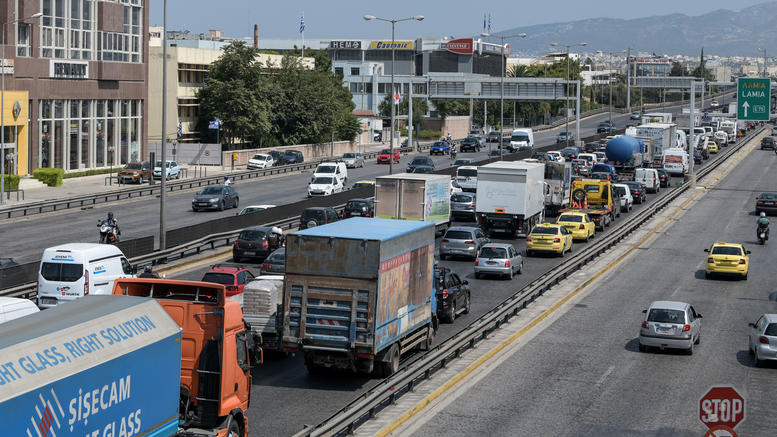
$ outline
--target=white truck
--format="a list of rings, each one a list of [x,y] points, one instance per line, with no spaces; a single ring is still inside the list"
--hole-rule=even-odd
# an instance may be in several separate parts
[[[505,232],[515,236],[519,233],[527,235],[531,228],[540,223],[544,215],[545,197],[544,193],[546,184],[544,180],[545,166],[540,163],[517,161],[499,161],[478,167],[477,198],[476,213],[479,225],[489,235],[496,231]]]
[[[532,149],[534,145],[534,141],[533,132],[531,128],[521,128],[513,130],[511,137],[510,144],[513,149],[517,151]]]
[[[434,174],[419,174],[399,173],[399,174],[377,177],[375,186],[376,212],[376,217],[390,219],[426,221],[434,222],[438,232],[446,230],[450,225],[450,176]]]
[[[636,131],[636,137],[652,139],[653,149],[652,156],[657,157],[662,156],[664,150],[678,147],[677,141],[678,139],[676,132],[676,125],[672,123],[650,123],[637,126]]]
[[[686,150],[678,148],[664,150],[662,161],[662,166],[668,174],[682,176],[688,173],[689,169],[689,157]]]
[[[283,290],[283,275],[263,275],[254,278],[244,287],[242,307],[244,320],[250,325],[253,333],[261,335],[262,349],[269,352],[280,352],[282,348],[282,324],[283,312],[282,308]]]
[[[736,128],[736,121],[727,120],[721,122],[720,129],[726,133],[728,137],[728,143],[730,144],[735,142],[736,140],[737,129]]]
[[[655,112],[657,113],[646,113],[641,116],[640,124],[663,123],[672,123],[673,119],[672,113],[661,113]]]

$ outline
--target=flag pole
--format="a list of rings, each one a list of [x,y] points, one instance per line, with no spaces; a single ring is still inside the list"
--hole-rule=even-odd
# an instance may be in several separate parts
[[[304,11],[302,12],[301,23],[302,45],[302,57],[304,57],[305,39],[304,33],[305,31],[304,15]]]

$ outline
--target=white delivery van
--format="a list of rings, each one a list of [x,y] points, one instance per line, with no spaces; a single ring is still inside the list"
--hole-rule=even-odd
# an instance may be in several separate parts
[[[689,169],[689,159],[688,154],[684,149],[674,148],[664,151],[663,158],[663,167],[667,173],[678,176],[682,176],[688,173]]]
[[[533,148],[534,144],[533,131],[531,128],[520,128],[514,130],[511,136],[510,145],[515,149],[519,150],[529,148],[529,149]]]
[[[636,168],[635,171],[635,181],[640,182],[645,186],[647,191],[653,193],[658,193],[660,189],[660,179],[658,173],[656,169],[648,168]]]
[[[125,277],[133,277],[136,271],[126,258],[119,248],[113,245],[90,243],[72,243],[45,249],[40,263],[38,279],[38,307],[47,308],[91,294],[111,295],[115,279]]]
[[[477,166],[462,166],[457,168],[456,181],[463,191],[472,192],[476,192],[477,182]]]
[[[27,299],[10,297],[0,297],[0,323],[4,323],[33,313],[39,312],[39,310],[33,302]]]

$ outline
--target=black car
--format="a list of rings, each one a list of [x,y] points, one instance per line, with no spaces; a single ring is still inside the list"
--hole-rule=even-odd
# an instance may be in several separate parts
[[[624,181],[622,183],[628,186],[634,200],[634,203],[640,204],[646,201],[646,189],[644,185],[640,182],[632,181]]]
[[[294,150],[285,150],[284,153],[284,159],[287,164],[296,164],[304,162],[304,157],[301,151]]]
[[[436,266],[434,270],[434,278],[433,282],[437,303],[437,313],[440,318],[452,324],[459,313],[468,314],[470,310],[470,290],[467,280],[462,280],[457,274],[447,267]]]
[[[660,185],[661,188],[668,187],[671,180],[669,174],[662,168],[656,168],[659,177]]]
[[[575,146],[567,146],[569,147],[564,147],[561,151],[561,155],[568,161],[572,160],[577,158],[580,153],[580,148]]]
[[[414,168],[423,166],[426,167],[430,167],[434,170],[434,161],[427,156],[416,156],[409,164],[406,170],[408,173],[412,173]]]
[[[474,137],[467,137],[461,141],[460,146],[460,152],[480,152],[480,143],[478,139]]]
[[[348,200],[344,209],[343,216],[344,218],[355,217],[374,217],[374,200],[358,198]]]
[[[500,138],[500,133],[497,131],[491,131],[487,136],[487,142],[492,143],[498,143]]]
[[[261,266],[260,275],[276,274],[285,274],[285,248],[281,247],[272,252],[269,256],[266,257]]]
[[[583,147],[585,153],[592,153],[598,150],[599,150],[600,144],[596,142],[588,142],[590,143],[586,143]]]
[[[276,150],[272,150],[265,153],[269,155],[274,159],[273,167],[274,166],[279,166],[286,165],[287,163],[285,156],[285,152],[281,152]]]
[[[614,133],[615,129],[614,125],[613,125],[608,122],[603,122],[598,125],[597,129],[597,133],[600,134],[610,134]]]
[[[301,230],[313,227],[335,222],[341,219],[341,217],[334,208],[328,207],[309,207],[303,211],[300,217],[299,229]]]
[[[547,153],[536,151],[531,155],[531,159],[535,159],[539,161],[547,161],[548,159]]]
[[[404,139],[401,143],[399,149],[400,153],[407,153],[412,152],[412,148],[410,147],[408,143],[408,139]]]
[[[761,212],[765,212],[767,215],[771,215],[777,213],[777,192],[762,192],[756,199],[756,204],[755,209],[756,215],[760,215]]]
[[[230,186],[212,185],[204,188],[193,197],[192,204],[192,210],[195,212],[205,209],[217,209],[222,211],[227,208],[237,208],[239,203],[239,196],[235,189]]]
[[[762,138],[760,147],[763,151],[765,149],[769,149],[774,150],[777,142],[774,137],[769,136]]]
[[[702,164],[703,160],[703,157],[701,151],[698,149],[694,149],[694,164]]]
[[[235,241],[233,247],[233,261],[237,263],[244,258],[257,258],[264,259],[272,252],[280,247],[282,243],[276,234],[271,233],[272,228],[265,226],[252,226],[242,230]]]
[[[434,168],[430,166],[426,166],[422,165],[423,166],[417,166],[415,167],[410,171],[407,173],[416,174],[424,174],[433,173],[435,169]]]

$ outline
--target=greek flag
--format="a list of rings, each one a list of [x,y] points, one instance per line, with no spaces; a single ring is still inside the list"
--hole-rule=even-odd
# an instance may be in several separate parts
[[[304,15],[305,14],[301,15],[300,23],[300,27],[299,31],[300,33],[304,33],[305,29],[305,26]]]
[[[491,33],[492,27],[491,15],[489,12],[488,19],[488,33]]]
[[[182,124],[180,120],[179,121],[177,129],[177,137],[180,138],[182,137]]]
[[[483,28],[484,32],[486,31],[486,15],[484,12]]]
[[[208,125],[208,129],[219,129],[220,127],[220,120],[218,119],[213,120],[215,121],[210,121]]]

